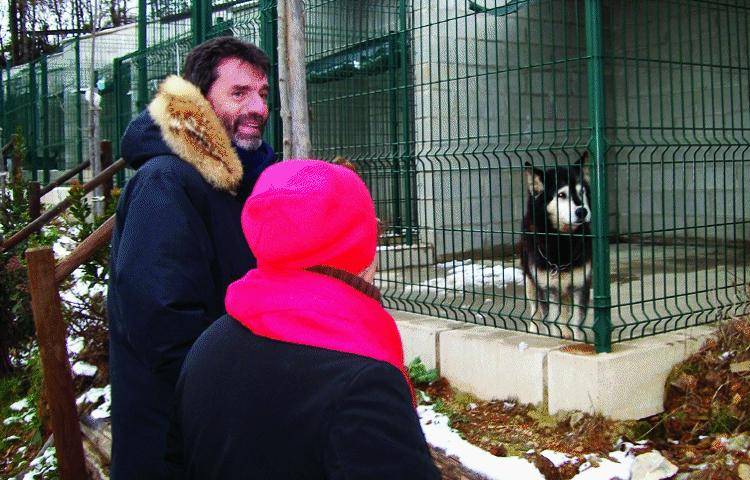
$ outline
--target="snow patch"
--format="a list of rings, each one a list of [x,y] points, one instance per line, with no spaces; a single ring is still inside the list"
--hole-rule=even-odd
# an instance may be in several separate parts
[[[585,455],[587,461],[579,467],[579,472],[572,480],[629,480],[631,477],[631,470],[635,456],[629,447],[624,451],[619,451],[611,452],[609,455],[614,461],[608,459],[600,458],[595,455]]]
[[[73,364],[72,369],[74,374],[80,376],[86,376],[90,377],[95,376],[98,369],[98,367],[90,364],[80,361]]]
[[[77,398],[76,402],[79,406],[84,403],[89,403],[93,404],[97,403],[102,399],[104,400],[98,407],[91,412],[92,418],[97,419],[110,418],[111,398],[111,389],[110,384],[106,386],[101,388],[92,388]]]
[[[434,411],[433,406],[418,406],[418,412],[422,429],[429,444],[444,451],[447,456],[455,456],[465,467],[486,476],[488,480],[544,480],[544,477],[533,464],[524,459],[517,457],[497,457],[461,439],[459,435],[448,426],[449,421],[448,417]]]
[[[471,260],[455,261],[435,265],[445,270],[445,275],[427,280],[418,285],[406,285],[407,290],[415,290],[424,291],[433,288],[467,290],[474,290],[492,287],[501,288],[515,284],[523,287],[525,281],[523,271],[517,268],[500,265],[491,265],[473,264]]]
[[[30,464],[31,470],[23,476],[23,480],[32,480],[48,478],[52,477],[51,473],[57,471],[57,463],[55,447],[51,446],[46,449],[42,455],[34,459]]]
[[[555,467],[558,467],[578,460],[574,457],[571,457],[563,453],[552,451],[554,450],[543,450],[540,454],[552,462]]]
[[[77,355],[83,350],[84,346],[84,339],[81,337],[76,337],[70,336],[67,340],[67,346],[68,352],[72,354]]]
[[[10,408],[12,411],[19,412],[29,408],[29,403],[27,398],[24,398],[10,405]]]

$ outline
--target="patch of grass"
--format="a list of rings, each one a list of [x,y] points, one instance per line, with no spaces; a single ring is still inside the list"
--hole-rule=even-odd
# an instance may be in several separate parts
[[[4,422],[0,422],[0,478],[10,478],[16,475],[28,467],[29,463],[38,450],[43,441],[39,418],[37,410],[39,394],[41,390],[41,363],[37,352],[31,355],[28,365],[22,370],[18,370],[11,375],[0,380],[0,413]],[[27,399],[28,407],[20,412],[11,410],[11,405],[22,399]],[[11,420],[6,426],[5,420],[16,416],[15,421]]]
[[[709,419],[706,425],[706,431],[710,434],[730,434],[736,429],[740,422],[740,420],[734,416],[726,406],[722,405],[715,405],[711,411]]]
[[[414,385],[429,385],[438,379],[438,375],[436,369],[428,369],[422,362],[420,357],[416,357],[408,364],[407,369],[409,375]]]
[[[543,411],[542,409],[534,407],[528,411],[528,416],[539,426],[543,428],[555,428],[560,422],[560,418]]]
[[[24,395],[27,389],[24,385],[24,378],[20,373],[16,373],[4,378],[0,378],[0,410],[5,411],[7,407],[16,401]]]

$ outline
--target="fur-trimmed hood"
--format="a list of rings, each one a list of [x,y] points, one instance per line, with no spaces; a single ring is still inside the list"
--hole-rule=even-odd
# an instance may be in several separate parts
[[[159,87],[159,91],[145,112],[131,122],[122,140],[121,154],[132,168],[139,168],[145,161],[156,156],[168,154],[176,155],[193,166],[209,184],[218,189],[236,194],[243,180],[243,166],[223,126],[208,102],[196,86],[180,77],[172,75],[166,78]]]

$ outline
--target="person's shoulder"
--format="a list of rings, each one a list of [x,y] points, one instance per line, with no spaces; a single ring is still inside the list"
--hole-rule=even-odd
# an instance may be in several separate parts
[[[408,384],[402,372],[390,363],[363,357],[358,357],[357,368],[352,370],[351,377],[347,389],[347,395],[356,396],[363,392],[374,395],[385,401],[408,402],[411,406],[411,396]]]
[[[234,343],[241,338],[245,342],[249,341],[253,336],[249,330],[244,327],[236,320],[226,313],[207,327],[194,343],[185,362],[194,361],[201,361],[200,358],[206,356],[212,357],[218,355],[223,355],[227,350],[229,345]]]
[[[179,188],[191,191],[206,189],[208,184],[194,167],[176,155],[170,154],[162,154],[151,158],[140,167],[129,181],[135,185],[149,185],[157,182],[165,188]]]

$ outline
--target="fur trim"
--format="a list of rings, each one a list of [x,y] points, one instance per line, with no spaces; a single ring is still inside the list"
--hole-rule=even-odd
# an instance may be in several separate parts
[[[157,94],[148,107],[150,114],[158,126],[167,145],[181,158],[195,167],[208,183],[216,188],[235,194],[242,181],[243,173],[242,165],[221,122],[206,99],[195,85],[175,75],[171,75],[163,81]]]

